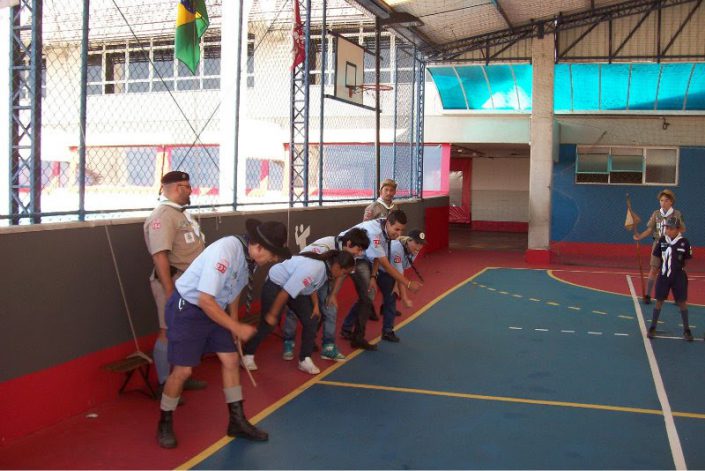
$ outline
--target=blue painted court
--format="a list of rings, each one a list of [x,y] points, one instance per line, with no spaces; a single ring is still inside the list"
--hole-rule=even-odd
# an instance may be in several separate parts
[[[269,443],[224,440],[185,465],[201,469],[397,469],[416,468],[439,469],[673,469],[683,459],[689,468],[705,468],[705,398],[701,393],[705,380],[699,373],[703,341],[689,343],[669,334],[645,343],[638,317],[651,317],[629,297],[564,282],[555,273],[543,270],[487,269],[436,299],[399,329],[401,344],[379,343],[379,351],[362,353],[308,383],[308,387],[265,412],[259,424],[271,433]],[[664,315],[660,332],[678,332],[678,315]],[[691,308],[692,324],[702,324],[705,316],[702,306]],[[653,350],[659,375],[650,366],[647,349]],[[659,397],[657,384],[662,384],[665,396]],[[664,414],[664,399],[672,412]]]

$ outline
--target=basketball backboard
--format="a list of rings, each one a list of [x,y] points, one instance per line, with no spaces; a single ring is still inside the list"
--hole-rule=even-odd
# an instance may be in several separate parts
[[[364,83],[364,57],[365,51],[363,47],[339,35],[334,35],[335,64],[334,77],[334,98],[353,104],[363,106],[363,95],[358,88]]]

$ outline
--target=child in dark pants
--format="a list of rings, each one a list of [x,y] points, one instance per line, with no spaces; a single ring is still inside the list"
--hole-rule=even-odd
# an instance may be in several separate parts
[[[673,293],[673,297],[680,310],[683,327],[683,336],[685,340],[692,341],[693,337],[689,327],[687,303],[687,296],[688,280],[685,268],[686,260],[692,258],[692,251],[689,241],[680,234],[681,221],[674,216],[664,220],[665,235],[661,237],[652,254],[661,259],[661,265],[656,282],[655,291],[656,305],[653,311],[651,324],[647,333],[648,338],[654,337],[658,320],[663,303],[667,299],[669,291]]]

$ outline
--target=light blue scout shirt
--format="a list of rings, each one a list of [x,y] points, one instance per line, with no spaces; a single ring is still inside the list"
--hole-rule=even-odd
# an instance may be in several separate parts
[[[176,281],[175,286],[182,298],[194,305],[198,305],[199,291],[213,296],[218,304],[224,308],[236,298],[248,282],[248,271],[246,258],[243,245],[239,239],[233,236],[226,236],[216,241],[205,249],[192,263],[180,278]]]
[[[403,274],[404,270],[411,267],[411,262],[416,258],[416,254],[411,256],[411,261],[409,259],[409,256],[406,255],[403,244],[397,240],[392,240],[391,245],[391,249],[390,262],[395,269],[399,272]],[[385,271],[384,268],[380,265],[378,270]]]
[[[335,236],[328,236],[317,240],[313,242],[304,248],[301,252],[312,252],[320,254],[325,253],[331,250],[340,250],[337,246]]]
[[[366,230],[371,244],[365,252],[365,258],[372,262],[377,258],[388,256],[388,239],[383,230],[384,224],[381,223],[382,219],[376,219],[374,220],[366,221],[356,225],[354,227]],[[339,237],[342,237],[349,229],[340,233]]]
[[[325,262],[301,256],[293,256],[292,258],[276,264],[270,268],[268,276],[271,281],[280,286],[294,299],[300,294],[305,295],[310,295],[319,289],[323,284],[327,282],[327,275],[325,266]]]

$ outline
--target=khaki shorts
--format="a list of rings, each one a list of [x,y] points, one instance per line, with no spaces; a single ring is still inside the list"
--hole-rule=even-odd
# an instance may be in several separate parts
[[[162,284],[155,276],[155,272],[153,271],[149,279],[152,293],[156,304],[159,324],[160,329],[167,329],[165,318],[165,307],[167,300],[167,296]],[[177,272],[172,278],[174,282],[182,275],[182,272]]]
[[[651,248],[650,267],[657,269],[661,268],[661,262],[662,264],[661,258],[653,255],[653,250],[657,247],[659,243],[659,239],[655,239],[653,243]]]

